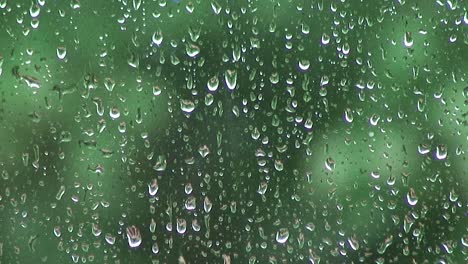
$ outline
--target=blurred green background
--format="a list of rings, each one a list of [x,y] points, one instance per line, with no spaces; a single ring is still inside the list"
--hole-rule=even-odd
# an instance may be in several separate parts
[[[124,0],[20,1],[0,0],[0,263],[468,263],[467,183],[468,21],[467,5],[465,1],[346,0],[332,1],[252,0],[248,1]],[[141,232],[141,245],[130,248],[126,228],[134,225]]]

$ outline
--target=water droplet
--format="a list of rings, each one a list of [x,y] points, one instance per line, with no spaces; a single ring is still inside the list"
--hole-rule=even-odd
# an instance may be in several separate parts
[[[208,197],[205,197],[204,200],[204,210],[207,214],[208,213],[211,211],[212,207],[212,203]]]
[[[437,159],[442,160],[447,158],[447,147],[445,145],[441,144],[436,147],[436,155],[435,155]]]
[[[325,163],[325,167],[328,171],[332,172],[335,168],[336,163],[335,160],[330,157],[326,159]]]
[[[299,68],[303,71],[307,71],[309,69],[310,65],[310,61],[306,59],[302,59],[300,60],[299,61]]]
[[[211,3],[211,6],[213,11],[216,15],[220,14],[222,8],[220,4],[216,1],[213,0]]]
[[[384,254],[387,248],[392,244],[393,240],[393,235],[391,235],[385,239],[380,245],[377,250],[378,253],[380,254]]]
[[[372,126],[376,126],[378,123],[380,119],[380,115],[376,114],[374,114],[370,117],[369,121]]]
[[[113,79],[109,78],[105,78],[104,83],[105,86],[108,91],[112,92],[115,86],[115,81]]]
[[[109,233],[108,232],[105,236],[105,241],[110,245],[114,245],[116,240],[116,237]]]
[[[200,155],[204,158],[210,153],[210,151],[207,145],[203,145],[202,147],[201,145],[198,151]]]
[[[212,92],[217,90],[219,85],[219,80],[217,76],[214,76],[210,78],[207,83],[207,87],[209,91],[213,91]]]
[[[418,201],[418,197],[417,197],[416,193],[413,188],[410,188],[406,196],[407,196],[407,201],[409,205],[414,206],[416,205]]]
[[[270,79],[269,77],[271,83],[273,84],[277,84],[279,81],[279,74],[278,72],[274,72],[270,75]]]
[[[33,2],[29,10],[30,16],[33,18],[35,18],[39,16],[40,12],[40,8],[38,4],[34,4],[34,2]]]
[[[353,115],[352,110],[350,108],[346,108],[344,114],[344,120],[349,123],[352,123],[354,118]]]
[[[430,152],[430,145],[429,145],[425,143],[422,143],[418,145],[418,152],[423,155],[424,155]]]
[[[112,107],[109,112],[109,114],[112,119],[116,119],[120,117],[120,112],[118,108],[114,107]]]
[[[61,230],[59,226],[55,226],[53,232],[56,237],[60,237],[61,235]]]
[[[289,232],[287,228],[281,228],[276,234],[276,241],[281,244],[286,243],[289,237]]]
[[[195,58],[200,52],[200,48],[196,45],[192,43],[190,43],[186,45],[186,52],[189,57]]]
[[[65,47],[58,47],[56,51],[57,57],[61,60],[62,60],[66,57],[67,53],[67,51]]]
[[[180,102],[181,110],[186,113],[190,113],[194,111],[195,107],[195,103],[189,100],[184,100],[183,98]]]
[[[131,248],[133,248],[137,247],[141,244],[142,240],[141,236],[140,231],[136,226],[131,226],[126,228],[126,231],[128,243]]]
[[[133,0],[133,6],[134,10],[138,10],[140,8],[142,1],[143,0]]]
[[[325,45],[329,44],[330,40],[330,36],[325,33],[323,33],[321,38],[321,42],[324,46]]]
[[[159,247],[157,242],[154,242],[151,249],[153,253],[154,254],[158,254],[159,252]]]
[[[163,40],[163,38],[162,31],[159,29],[155,31],[152,36],[152,42],[158,46],[160,46]]]
[[[349,245],[352,249],[356,251],[357,250],[358,250],[360,246],[359,245],[359,241],[355,238],[357,237],[353,236],[347,239]]]
[[[176,229],[179,234],[183,234],[186,232],[187,226],[186,221],[187,220],[178,218],[177,220]]]
[[[232,70],[228,69],[225,73],[225,82],[228,88],[228,89],[232,90],[236,88],[237,80],[237,72],[236,70]]]
[[[92,225],[92,234],[96,237],[101,236],[99,235],[103,232],[102,231],[99,226],[98,224],[94,223]]]
[[[152,196],[153,196],[157,194],[159,188],[158,185],[157,179],[153,179],[149,185],[148,183],[148,191],[151,197]]]
[[[61,200],[66,190],[65,186],[63,185],[61,186],[60,187],[56,195],[56,200]]]
[[[191,196],[187,198],[185,202],[185,208],[188,210],[192,210],[196,209],[196,198],[193,196]]]
[[[409,48],[413,46],[413,40],[412,33],[410,32],[406,32],[404,36],[404,43],[405,47]]]

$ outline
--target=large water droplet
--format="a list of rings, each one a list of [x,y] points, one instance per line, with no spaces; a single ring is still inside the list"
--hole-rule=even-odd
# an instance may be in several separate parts
[[[182,111],[186,113],[190,113],[194,111],[195,107],[195,105],[193,101],[187,100],[182,99],[180,102],[180,106]]]
[[[219,80],[217,76],[214,76],[210,78],[207,83],[207,87],[209,91],[216,91],[218,88],[219,84]]]
[[[436,147],[436,153],[435,155],[437,159],[442,160],[447,158],[447,147],[445,145],[441,144]]]
[[[409,48],[413,46],[413,42],[412,33],[410,32],[406,32],[404,36],[404,43],[405,47]]]
[[[228,89],[232,90],[235,89],[237,82],[237,72],[236,70],[232,70],[228,69],[225,73],[225,82],[228,88]]]
[[[417,204],[418,200],[418,198],[414,189],[412,188],[410,188],[406,196],[407,197],[407,201],[409,205],[414,206]]]
[[[141,244],[142,240],[141,236],[140,231],[136,226],[129,226],[131,227],[127,227],[126,230],[127,238],[129,246],[133,248],[137,247]]]
[[[287,228],[281,228],[276,234],[276,241],[281,244],[286,243],[289,237],[289,232]]]

